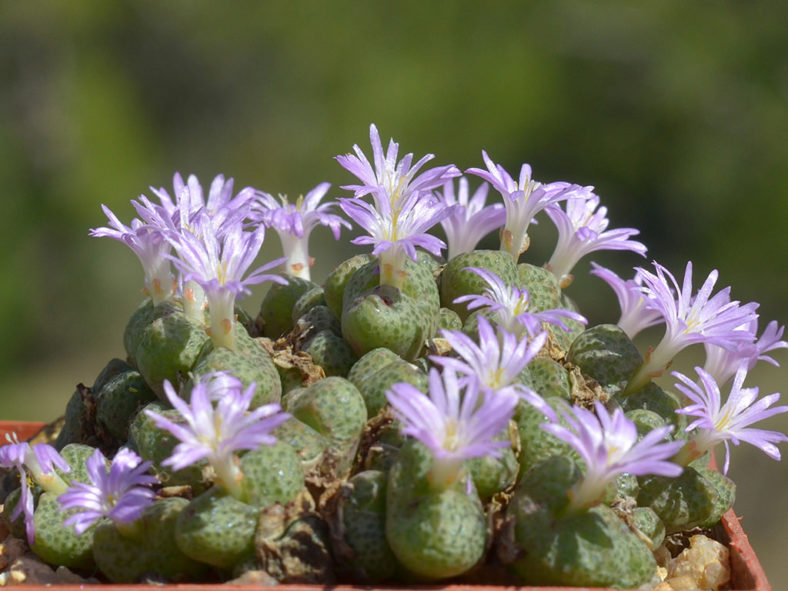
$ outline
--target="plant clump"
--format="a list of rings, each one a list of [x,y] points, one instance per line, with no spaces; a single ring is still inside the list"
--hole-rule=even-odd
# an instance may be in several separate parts
[[[336,160],[358,180],[343,187],[353,195],[321,203],[331,187],[325,182],[295,200],[246,187],[235,193],[232,180],[217,175],[206,195],[196,177],[174,176],[173,194],[162,188],[132,201],[138,216],[127,226],[104,206],[110,225],[90,232],[127,243],[142,263],[146,298],[130,316],[123,338],[126,359],[111,359],[90,388],[80,385],[68,402],[61,427],[45,444],[10,440],[0,448],[0,467],[7,473],[2,517],[9,531],[44,562],[102,582],[221,582],[398,584],[460,582],[601,587],[661,588],[677,580],[699,585],[704,571],[717,587],[727,582],[726,548],[698,532],[710,533],[734,502],[735,485],[727,476],[730,445],[745,441],[777,460],[785,434],[752,426],[788,409],[745,383],[757,361],[777,362],[767,353],[788,346],[776,321],[758,335],[757,304],[733,301],[729,286],[715,292],[716,270],[694,291],[691,262],[681,282],[657,261],[626,279],[594,263],[592,273],[613,288],[622,312],[618,322],[591,326],[571,297],[577,261],[601,249],[646,255],[635,228],[608,229],[607,211],[591,186],[534,180],[530,166],[523,164],[517,180],[483,151],[484,167],[465,171],[483,180],[471,197],[468,178],[454,165],[427,167],[433,156],[399,158],[397,142],[384,149],[375,125],[370,126],[371,160],[360,147]],[[371,249],[338,264],[322,285],[311,280],[308,238],[317,226],[327,226],[338,240],[342,228],[363,230],[352,242]],[[548,262],[522,260],[530,245],[529,226],[540,215],[556,224],[559,240]],[[705,346],[707,362],[692,375],[674,372],[672,387],[654,382],[688,346]],[[272,284],[254,320],[236,300],[264,281]],[[254,266],[269,230],[279,234],[283,258]],[[664,324],[664,337],[644,352],[631,341],[642,329]],[[722,473],[708,467],[710,454],[720,442],[726,450]],[[498,230],[500,249],[477,249],[481,239]],[[503,201],[488,204],[491,186]],[[430,231],[440,224],[448,244]]]

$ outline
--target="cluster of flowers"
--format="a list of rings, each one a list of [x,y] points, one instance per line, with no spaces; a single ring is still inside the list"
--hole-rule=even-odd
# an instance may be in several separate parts
[[[677,476],[686,465],[722,441],[726,446],[725,473],[729,465],[728,443],[749,442],[774,459],[781,458],[776,444],[788,439],[784,434],[751,426],[788,408],[774,405],[780,394],[759,397],[757,387],[743,387],[749,370],[760,360],[778,364],[766,353],[788,346],[778,322],[770,322],[758,337],[757,304],[732,301],[729,287],[713,293],[718,273],[712,272],[697,292],[693,290],[692,265],[688,262],[682,283],[655,261],[653,271],[638,267],[628,280],[594,263],[592,273],[609,283],[618,298],[621,314],[618,324],[631,338],[644,329],[664,322],[665,334],[630,380],[624,392],[634,392],[666,369],[679,352],[691,344],[703,343],[707,353],[705,366],[696,368],[697,380],[675,371],[676,386],[689,403],[678,412],[694,418],[683,439],[667,440],[672,427],[661,427],[642,436],[619,408],[610,413],[598,400],[592,409],[566,405],[555,412],[538,394],[518,381],[518,376],[548,342],[547,324],[566,329],[569,321],[585,324],[583,316],[566,309],[530,311],[528,290],[508,285],[489,269],[471,268],[485,283],[484,293],[457,298],[471,310],[486,309],[492,321],[479,315],[477,341],[458,330],[441,330],[454,356],[432,355],[428,394],[407,383],[394,384],[386,395],[405,433],[421,441],[433,454],[432,481],[446,485],[458,479],[466,459],[497,454],[511,443],[495,437],[505,430],[520,399],[538,407],[550,420],[541,427],[578,451],[586,472],[570,493],[570,507],[577,510],[600,503],[607,485],[620,474]],[[546,266],[564,288],[571,285],[573,268],[581,258],[597,250],[627,250],[645,256],[646,247],[632,238],[639,232],[630,228],[608,230],[607,212],[591,187],[559,182],[545,184],[533,181],[530,166],[523,165],[517,180],[483,152],[486,169],[472,168],[465,172],[485,180],[471,197],[468,180],[453,164],[422,170],[433,156],[428,154],[414,164],[412,153],[398,160],[398,145],[391,140],[385,152],[374,124],[370,129],[372,162],[357,145],[354,153],[336,157],[360,182],[346,187],[354,196],[320,204],[330,187],[324,182],[293,203],[247,187],[234,195],[233,181],[216,176],[205,198],[197,178],[175,175],[173,197],[164,189],[152,189],[158,204],[143,196],[132,202],[139,216],[126,226],[105,206],[111,227],[93,229],[90,234],[124,241],[143,263],[145,292],[156,304],[178,296],[188,314],[200,319],[209,314],[209,332],[216,345],[232,348],[235,298],[249,291],[248,286],[266,281],[284,282],[282,275],[267,272],[279,265],[283,274],[309,278],[308,237],[316,225],[328,226],[338,240],[341,227],[353,226],[337,213],[337,207],[367,234],[352,239],[353,244],[370,245],[379,262],[381,285],[403,286],[407,258],[416,260],[418,248],[449,259],[474,249],[483,237],[499,229],[502,248],[517,261],[529,245],[528,226],[543,209],[558,229],[558,243]],[[216,483],[232,493],[240,480],[234,453],[275,442],[271,431],[290,417],[275,403],[249,410],[254,390],[227,372],[214,372],[197,380],[188,405],[167,381],[164,388],[167,398],[185,421],[176,423],[148,410],[151,418],[181,441],[165,464],[179,469],[204,459],[213,469]],[[70,468],[51,446],[12,441],[0,449],[0,467],[18,469],[23,492],[12,518],[24,512],[29,540],[34,538],[31,480],[47,491],[58,493],[63,508],[76,511],[66,522],[81,533],[102,516],[123,527],[134,522],[153,499],[156,479],[147,473],[150,464],[123,447],[110,462],[97,450],[86,464],[91,483],[67,484],[62,474]],[[279,234],[285,257],[250,270],[271,227]],[[486,204],[490,185],[500,194],[504,203]],[[427,232],[440,223],[448,243]]]

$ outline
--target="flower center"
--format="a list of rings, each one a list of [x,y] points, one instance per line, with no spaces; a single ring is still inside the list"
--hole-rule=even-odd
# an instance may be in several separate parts
[[[500,389],[503,385],[504,369],[500,367],[498,367],[489,371],[485,385],[489,387],[494,390]]]
[[[729,407],[725,409],[724,414],[718,420],[714,422],[714,430],[721,432],[726,431],[730,425],[733,413],[733,408]]]
[[[445,426],[445,430],[443,442],[443,448],[449,451],[454,451],[458,449],[460,443],[459,438],[459,423],[453,418],[448,420]]]
[[[513,315],[516,316],[526,312],[529,305],[529,294],[525,289],[519,293],[519,296],[516,301],[512,309]],[[515,294],[517,293],[515,290]]]

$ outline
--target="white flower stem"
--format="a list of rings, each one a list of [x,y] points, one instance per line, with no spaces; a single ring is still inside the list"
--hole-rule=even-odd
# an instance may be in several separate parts
[[[309,235],[305,231],[304,236],[299,238],[293,234],[286,232],[279,232],[283,253],[287,259],[282,265],[282,269],[285,274],[308,280],[312,279],[310,272],[312,261],[308,252],[308,241]]]
[[[630,379],[623,393],[625,396],[633,393],[639,390],[649,382],[652,378],[660,376],[670,365],[676,354],[681,350],[681,346],[677,347],[666,335],[658,345],[654,349],[647,352],[645,361],[636,371]]]
[[[171,266],[167,259],[162,258],[154,268],[146,270],[144,293],[150,297],[154,305],[167,301],[175,295],[177,287],[177,283],[171,272]]]
[[[697,436],[687,441],[671,459],[671,461],[681,466],[687,466],[693,461],[697,459],[713,447],[713,442],[707,441],[701,436]]]
[[[234,324],[232,319],[225,317],[221,319],[211,314],[211,322],[209,332],[215,346],[234,350],[235,346]]]
[[[207,332],[209,333],[215,346],[219,347],[223,347],[231,350],[235,349],[234,295],[221,291],[214,295],[208,293],[209,303],[209,311],[210,325]]]
[[[379,254],[380,281],[380,285],[389,285],[398,289],[402,288],[408,275],[405,270],[405,266],[407,255],[404,250],[395,245]]]
[[[64,493],[69,489],[69,485],[53,470],[48,473],[44,473],[39,469],[35,469],[29,467],[32,478],[43,490],[54,495],[59,495]]]
[[[463,464],[462,460],[452,459],[441,459],[433,456],[433,463],[427,477],[431,489],[435,492],[441,492],[453,484],[460,476],[463,468]]]
[[[587,509],[598,504],[603,500],[606,490],[607,482],[599,479],[591,478],[587,476],[577,481],[573,487],[568,491],[569,503],[565,510],[568,513],[576,513]]]
[[[184,312],[187,318],[192,321],[201,324],[205,321],[204,315],[207,300],[204,291],[200,285],[193,281],[187,281],[183,287],[183,300]]]
[[[502,229],[500,233],[500,250],[509,252],[517,263],[521,254],[527,250],[530,244],[530,238],[527,233],[527,228],[513,228],[511,229],[507,226]]]
[[[216,483],[227,491],[232,497],[245,502],[243,491],[241,485],[243,474],[235,463],[235,458],[229,458],[224,461],[218,461],[211,464],[216,474]]]
[[[60,477],[54,467],[48,473],[43,470],[32,448],[28,446],[25,456],[25,465],[31,478],[46,492],[57,495],[65,493],[69,489],[69,485]]]

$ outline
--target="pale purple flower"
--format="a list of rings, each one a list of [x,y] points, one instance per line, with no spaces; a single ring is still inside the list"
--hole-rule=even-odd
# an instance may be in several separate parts
[[[127,448],[120,448],[107,470],[107,460],[100,450],[96,449],[86,462],[87,473],[91,483],[73,482],[68,490],[59,496],[58,500],[63,510],[80,509],[64,521],[65,526],[73,526],[76,533],[80,536],[99,519],[106,516],[121,527],[139,519],[144,511],[154,500],[155,494],[149,487],[158,483],[155,477],[146,473],[152,464],[150,461],[143,461],[137,454]]]
[[[243,389],[243,382],[237,377],[228,371],[215,371],[205,374],[200,377],[200,384],[205,390],[206,397],[213,402],[218,402],[229,390],[237,390],[239,391]]]
[[[256,388],[256,382],[244,390],[240,381],[223,380],[227,387],[224,393],[218,392],[215,374],[208,374],[201,377],[191,391],[189,404],[180,398],[170,383],[165,380],[164,391],[171,404],[183,417],[185,424],[176,423],[152,411],[146,411],[156,425],[171,432],[180,442],[174,449],[172,455],[161,463],[178,471],[205,458],[216,474],[217,483],[237,498],[243,500],[240,485],[241,474],[236,465],[235,452],[242,450],[252,450],[264,445],[274,445],[276,438],[271,432],[291,416],[282,412],[279,404],[268,404],[249,410]],[[214,407],[212,400],[219,400]]]
[[[354,196],[359,198],[371,193],[379,209],[382,202],[387,202],[392,210],[398,210],[401,203],[405,202],[413,195],[428,192],[440,186],[453,177],[460,176],[461,172],[453,165],[440,166],[420,172],[418,171],[435,156],[428,153],[412,165],[413,154],[409,153],[397,162],[398,144],[391,139],[384,155],[382,144],[376,125],[370,124],[370,140],[373,152],[373,163],[370,163],[358,145],[353,146],[355,153],[336,157],[340,165],[358,178],[362,184],[347,185],[342,188],[354,191]]]
[[[497,203],[485,206],[489,187],[488,183],[482,183],[470,198],[467,177],[460,177],[458,189],[455,196],[454,181],[449,179],[443,186],[442,192],[438,192],[439,197],[447,206],[455,206],[452,214],[444,219],[440,223],[446,234],[448,246],[447,261],[460,254],[474,250],[480,240],[492,231],[500,227],[505,223],[506,215],[504,205]]]
[[[617,325],[632,339],[643,330],[649,327],[654,326],[663,322],[663,316],[659,310],[651,306],[647,295],[642,288],[642,280],[640,275],[636,275],[633,279],[624,280],[612,271],[593,262],[590,273],[604,280],[612,288],[616,295],[620,306],[621,314]]]
[[[481,315],[478,320],[478,344],[466,334],[460,331],[441,330],[441,335],[447,341],[459,358],[444,356],[430,356],[431,360],[445,368],[450,368],[479,382],[479,387],[494,394],[503,392],[516,394],[548,415],[554,414],[552,410],[537,393],[518,381],[520,373],[542,349],[547,339],[547,332],[542,332],[529,341],[527,337],[519,337],[500,328],[494,331],[489,321]]]
[[[160,204],[154,204],[144,195],[139,196],[139,201],[131,201],[139,215],[149,224],[164,231],[173,231],[177,233],[197,231],[195,224],[197,218],[206,214],[216,234],[221,237],[225,229],[243,221],[249,214],[249,207],[255,194],[253,187],[246,187],[236,194],[233,194],[233,178],[227,179],[221,174],[216,176],[211,183],[206,201],[202,187],[196,175],[189,175],[186,182],[177,171],[173,178],[173,188],[174,200],[165,189],[150,187],[151,192],[158,197]]]
[[[25,528],[28,541],[32,544],[35,538],[34,513],[34,501],[30,486],[30,479],[47,492],[57,494],[66,490],[67,485],[55,470],[56,467],[67,473],[71,472],[71,468],[54,447],[44,443],[36,444],[32,446],[27,442],[19,442],[14,433],[13,437],[6,436],[8,443],[0,448],[0,467],[8,469],[16,469],[20,480],[20,500],[10,516],[11,521],[15,520],[24,513]]]
[[[195,233],[185,233],[175,237],[168,237],[178,256],[170,257],[183,274],[184,281],[194,280],[203,289],[209,302],[210,334],[216,345],[232,349],[234,345],[234,304],[237,296],[250,293],[248,286],[266,281],[285,283],[285,279],[275,274],[267,274],[263,272],[281,264],[282,258],[258,267],[247,275],[248,270],[257,256],[263,243],[265,228],[261,225],[254,231],[246,232],[240,223],[226,229],[221,237],[217,236],[207,217],[203,215],[194,223],[200,230]]]
[[[335,239],[339,239],[341,226],[352,227],[347,221],[332,212],[337,202],[320,203],[330,187],[330,183],[321,183],[304,196],[299,196],[293,204],[283,195],[279,195],[279,199],[268,193],[258,191],[253,206],[252,218],[276,230],[280,238],[284,255],[287,259],[283,266],[285,273],[309,280],[312,262],[308,248],[309,237],[313,229],[318,225],[328,226],[332,231]]]
[[[558,231],[558,239],[554,252],[545,267],[553,272],[562,288],[568,287],[573,279],[572,270],[580,259],[590,253],[601,250],[629,250],[645,256],[646,248],[642,243],[629,239],[639,233],[637,229],[627,228],[608,230],[607,207],[599,207],[600,198],[592,192],[593,187],[585,187],[565,199],[565,210],[558,204],[548,206],[545,211],[554,223]]]
[[[498,458],[501,449],[512,444],[507,441],[494,440],[507,426],[512,417],[519,398],[512,393],[502,392],[497,395],[486,395],[481,392],[475,380],[459,380],[453,368],[446,367],[441,373],[434,367],[429,372],[429,392],[427,396],[409,383],[395,383],[386,394],[397,418],[404,423],[403,433],[417,439],[430,450],[434,458],[430,474],[431,485],[441,490],[460,477],[463,460],[490,455]]]
[[[780,366],[776,360],[765,353],[780,348],[788,348],[788,342],[780,340],[784,331],[784,327],[778,325],[777,321],[772,321],[768,324],[760,338],[756,340],[757,328],[757,319],[739,328],[750,333],[753,339],[749,342],[738,342],[733,349],[727,349],[715,344],[706,344],[706,361],[704,365],[704,370],[713,376],[718,384],[724,384],[743,366],[750,371],[760,359],[776,366]]]
[[[428,234],[428,230],[449,215],[453,210],[428,193],[422,194],[413,193],[399,203],[399,209],[393,210],[386,200],[372,205],[358,198],[340,199],[340,206],[349,217],[367,231],[369,235],[356,237],[350,242],[362,245],[374,245],[372,254],[379,258],[381,285],[392,285],[399,288],[403,284],[406,274],[404,270],[406,257],[417,260],[417,246],[439,257],[445,245],[439,238]]]
[[[673,275],[655,261],[656,275],[639,267],[638,272],[643,282],[643,290],[651,305],[660,312],[665,321],[666,331],[660,343],[646,355],[646,360],[630,379],[625,392],[630,393],[638,390],[653,377],[660,375],[679,352],[690,345],[700,343],[716,344],[731,349],[741,342],[746,342],[752,338],[747,331],[741,331],[740,327],[756,319],[757,303],[741,304],[730,299],[730,288],[727,287],[711,296],[718,274],[716,270],[711,272],[698,292],[693,296],[691,262],[687,263],[683,283],[680,287]]]
[[[137,256],[143,268],[144,276],[144,291],[152,300],[155,305],[169,299],[176,293],[176,280],[172,273],[169,257],[170,245],[157,230],[135,217],[131,222],[131,226],[125,226],[108,207],[102,205],[103,210],[110,222],[110,227],[92,228],[88,234],[93,237],[110,237],[127,245]]]
[[[159,232],[165,240],[168,236],[170,241],[186,234],[195,234],[199,239],[203,224],[209,224],[214,235],[220,240],[229,228],[244,222],[249,213],[251,200],[254,196],[254,189],[247,187],[241,190],[237,195],[233,195],[233,179],[225,180],[223,175],[216,176],[211,183],[207,200],[205,199],[202,188],[196,176],[190,175],[185,183],[180,174],[176,172],[173,179],[174,200],[164,188],[156,189],[151,186],[151,190],[159,199],[160,204],[156,204],[143,195],[132,202],[138,214],[154,232]],[[197,322],[202,322],[204,318],[204,309],[207,303],[205,294],[201,287],[193,281],[185,281],[180,276],[179,285],[182,294],[185,314]]]
[[[637,476],[651,474],[674,477],[682,473],[682,467],[668,460],[684,445],[682,441],[663,441],[673,428],[669,426],[659,427],[649,432],[639,440],[636,425],[627,418],[621,408],[616,408],[611,415],[600,401],[595,401],[595,412],[574,405],[571,409],[566,405],[560,410],[568,427],[555,422],[541,425],[543,429],[571,446],[579,455],[585,465],[585,474],[569,491],[569,511],[578,511],[600,502],[604,496],[606,487],[620,474],[627,473]]]
[[[522,165],[518,181],[514,180],[502,166],[494,163],[484,150],[482,154],[487,170],[472,167],[465,172],[476,175],[486,180],[502,195],[506,211],[506,221],[502,232],[501,249],[510,253],[516,261],[522,252],[526,251],[530,241],[527,231],[536,214],[557,201],[565,199],[580,187],[563,182],[544,184],[534,181],[531,175],[531,167],[527,164]]]
[[[495,314],[494,319],[503,329],[520,337],[527,333],[533,338],[542,331],[542,323],[546,322],[557,326],[564,330],[569,330],[562,319],[570,319],[587,325],[587,320],[578,313],[564,309],[553,309],[536,312],[529,312],[530,298],[528,290],[506,285],[497,274],[485,268],[467,267],[463,270],[469,270],[480,276],[486,284],[482,294],[468,294],[454,298],[454,303],[460,303],[467,302],[467,310],[474,310],[480,308],[487,308]]]
[[[779,326],[777,322],[773,320],[768,323],[761,336],[755,343],[757,357],[749,361],[748,369],[752,369],[757,361],[765,361],[779,368],[779,363],[773,358],[764,353],[782,348],[788,348],[788,343],[784,340],[780,340],[784,332],[784,326]]]
[[[35,539],[34,516],[34,501],[28,480],[27,474],[24,468],[26,454],[30,447],[29,443],[9,440],[8,444],[0,447],[0,467],[7,469],[16,469],[20,480],[20,498],[10,517],[11,522],[15,520],[23,513],[24,517],[27,539],[31,545]]]
[[[687,426],[686,431],[693,434],[676,459],[685,465],[700,456],[720,442],[724,442],[726,453],[723,472],[727,473],[730,462],[729,440],[736,446],[741,440],[755,446],[774,459],[779,460],[781,456],[776,444],[788,440],[784,433],[751,427],[755,423],[781,413],[788,411],[788,406],[770,407],[781,398],[778,392],[758,399],[758,387],[742,388],[748,369],[741,366],[736,373],[727,399],[723,404],[719,386],[712,376],[701,368],[695,367],[699,383],[678,372],[671,372],[679,381],[674,386],[690,400],[691,404],[675,412],[697,418]]]

